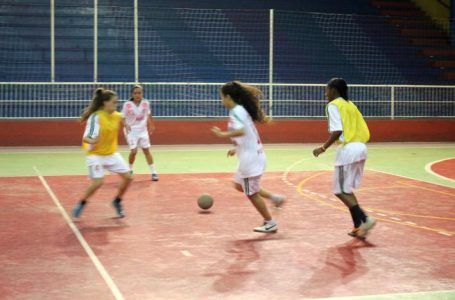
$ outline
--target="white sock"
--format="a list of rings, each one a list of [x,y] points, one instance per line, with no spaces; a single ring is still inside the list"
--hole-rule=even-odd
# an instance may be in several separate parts
[[[284,198],[284,196],[276,194],[273,194],[271,197],[271,199],[272,201],[277,202],[282,201]]]
[[[152,173],[153,174],[157,174],[156,169],[154,164],[150,164],[149,166]]]
[[[272,219],[270,220],[266,221],[268,220],[264,221],[269,225],[276,225],[276,222]]]
[[[133,169],[133,165],[131,164],[129,164],[129,167],[132,172]]]

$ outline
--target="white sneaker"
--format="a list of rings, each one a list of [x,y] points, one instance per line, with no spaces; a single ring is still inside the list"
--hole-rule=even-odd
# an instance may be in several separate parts
[[[369,231],[376,225],[377,221],[372,217],[367,216],[366,222],[365,222],[361,224],[358,231],[357,230],[357,235],[356,237],[360,239],[365,239],[368,234]]]
[[[282,195],[274,195],[271,200],[274,204],[276,208],[279,208],[283,206],[283,203],[284,205],[286,201],[286,197]]]
[[[255,233],[256,232],[267,233],[272,233],[277,231],[278,230],[278,226],[277,223],[270,224],[266,222],[263,222],[265,223],[261,226],[254,228]]]

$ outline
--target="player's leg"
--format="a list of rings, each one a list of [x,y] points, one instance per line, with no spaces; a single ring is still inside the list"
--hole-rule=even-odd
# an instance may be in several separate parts
[[[159,177],[156,170],[153,157],[150,151],[151,144],[150,143],[150,139],[147,131],[146,133],[141,134],[140,138],[138,142],[138,146],[141,147],[151,172],[152,180],[153,181],[158,181]]]
[[[261,215],[264,219],[266,221],[271,221],[272,219],[271,215],[263,199],[259,194],[260,193],[256,193],[256,194],[249,196],[248,197],[256,209]]]
[[[354,212],[357,216],[357,218],[361,218],[361,224],[355,236],[361,239],[365,239],[368,233],[376,224],[376,220],[372,217],[368,216],[360,206],[356,197],[353,191],[359,187],[360,187],[361,177],[362,179],[364,169],[365,161],[359,161],[352,164],[348,165],[345,183],[345,187],[344,187],[347,192],[347,198],[355,201],[356,205],[353,206]]]
[[[271,200],[276,207],[280,207],[285,203],[286,197],[282,195],[278,194],[275,194],[263,188],[261,188],[259,192],[259,195],[264,198]]]
[[[109,162],[108,166],[108,170],[119,175],[122,179],[118,188],[117,194],[115,198],[112,203],[119,217],[123,217],[125,216],[122,204],[123,197],[126,192],[132,181],[132,177],[128,168],[126,164],[123,159],[119,153],[116,153],[108,158]]]
[[[363,209],[359,206],[358,201],[353,191],[356,188],[360,185],[360,180],[363,173],[364,161],[342,166],[335,167],[334,182],[334,193],[349,209],[353,221],[354,229],[348,234],[355,237],[364,238],[369,230],[374,226],[375,220],[367,216]]]
[[[260,194],[261,186],[260,188],[261,176],[257,176],[250,178],[243,178],[242,184],[242,188],[249,199],[258,212],[260,213],[264,220],[264,222],[261,226],[254,228],[254,231],[267,233],[268,232],[276,232],[278,228],[277,223],[273,220],[268,208]]]
[[[238,170],[234,176],[233,181],[233,185],[236,190],[242,193],[244,193],[243,182],[243,177],[242,179]]]
[[[134,163],[136,158],[137,152],[138,143],[139,139],[135,133],[131,132],[129,132],[129,133],[125,135],[126,139],[127,142],[130,149],[130,151],[128,159],[130,171],[132,172]]]
[[[156,170],[156,167],[154,163],[153,157],[150,151],[150,148],[142,148],[142,150],[146,159],[148,165],[150,169],[152,178],[152,181],[157,181],[159,180],[159,176]]]
[[[128,156],[129,166],[129,167],[132,172],[134,162],[135,162],[136,157],[137,153],[137,148],[133,148],[135,149],[130,149],[129,158]]]
[[[92,180],[91,178],[90,184],[85,191],[82,198],[83,199],[86,201],[103,185],[103,178],[93,178]]]
[[[244,192],[241,184],[234,182],[233,185],[236,190],[242,193]]]
[[[92,155],[87,157],[87,161],[89,172],[89,176],[91,180],[89,185],[86,189],[81,199],[76,205],[72,211],[73,217],[78,218],[81,214],[83,210],[86,205],[89,198],[101,187],[103,183],[104,171],[100,157]]]

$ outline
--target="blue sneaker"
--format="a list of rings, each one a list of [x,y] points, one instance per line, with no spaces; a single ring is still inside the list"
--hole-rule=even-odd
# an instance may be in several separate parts
[[[114,199],[112,203],[112,204],[114,207],[117,213],[118,217],[122,218],[125,217],[124,211],[122,206],[121,201],[119,201],[116,199]]]
[[[81,201],[81,202],[78,203],[74,208],[72,212],[74,218],[79,218],[86,204],[86,203]]]

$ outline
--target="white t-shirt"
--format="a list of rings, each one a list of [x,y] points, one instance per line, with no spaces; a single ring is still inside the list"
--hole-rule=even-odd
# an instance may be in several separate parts
[[[86,125],[83,137],[86,138],[95,139],[99,136],[100,126],[99,121],[99,117],[96,113],[92,113],[88,119]]]
[[[151,114],[149,101],[143,99],[137,106],[133,101],[129,101],[125,102],[123,106],[122,113],[125,123],[131,127],[131,131],[135,133],[142,133],[147,131],[147,123],[149,115]]]
[[[351,164],[355,162],[361,161],[367,159],[367,148],[365,144],[360,142],[351,142],[351,143],[339,145],[336,152],[335,162],[335,166],[339,166]],[[328,108],[329,132],[339,131],[343,131],[343,127],[341,115],[337,106],[329,103]],[[344,142],[344,135],[342,134],[339,140]]]
[[[238,130],[243,128],[245,132],[243,136],[232,138],[233,143],[236,147],[236,151],[239,161],[238,171],[241,178],[248,178],[262,175],[265,170],[266,164],[266,159],[262,143],[256,128],[252,119],[244,107],[240,105],[237,105],[229,111],[228,131]]]
[[[92,113],[88,119],[86,125],[84,133],[83,138],[87,138],[94,139],[98,138],[100,130],[99,116],[96,113]],[[95,146],[96,145],[91,144],[87,144],[87,149],[88,151],[92,150]]]

